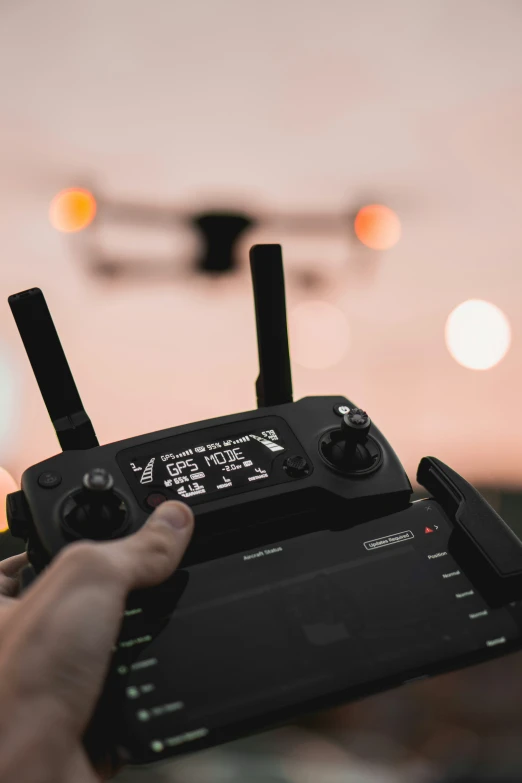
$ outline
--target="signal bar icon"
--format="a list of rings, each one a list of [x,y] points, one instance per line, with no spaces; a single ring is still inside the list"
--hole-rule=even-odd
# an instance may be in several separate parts
[[[175,459],[177,459],[189,456],[193,454],[193,450],[191,449],[189,449],[187,450],[177,454],[175,457]]]
[[[255,438],[254,439],[261,443],[269,449],[274,452],[279,451],[284,451],[283,447],[269,440],[259,436],[253,434],[249,437]]]
[[[155,459],[154,457],[150,459],[142,473],[140,479],[140,484],[152,483],[153,479],[153,470]]]

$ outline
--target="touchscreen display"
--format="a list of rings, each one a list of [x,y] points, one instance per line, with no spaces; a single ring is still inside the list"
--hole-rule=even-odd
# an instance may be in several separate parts
[[[337,531],[321,531],[238,552],[179,570],[164,600],[174,606],[167,622],[168,607],[157,622],[144,623],[148,611],[127,617],[117,662],[125,694],[122,699],[131,753],[138,748],[152,759],[196,748],[200,739],[211,744],[235,737],[244,730],[281,722],[281,716],[293,717],[408,680],[493,656],[515,642],[520,647],[520,630],[512,607],[491,607],[454,558],[448,545],[453,526],[435,502],[427,500],[412,504],[406,511]],[[157,597],[148,612],[157,611]]]
[[[169,488],[181,498],[188,498],[200,495],[211,495],[225,492],[230,488],[254,486],[269,478],[274,460],[287,449],[276,429],[253,429],[237,433],[220,440],[200,441],[195,433],[195,442],[179,452],[160,452],[143,457],[129,458],[129,465],[136,482],[142,486],[157,485]]]

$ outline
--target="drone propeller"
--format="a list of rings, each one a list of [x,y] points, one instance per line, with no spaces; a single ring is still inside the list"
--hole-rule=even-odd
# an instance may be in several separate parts
[[[379,267],[381,258],[375,246],[370,251],[354,228],[355,218],[363,204],[375,204],[379,200],[359,198],[344,209],[325,211],[288,210],[207,208],[202,210],[182,208],[176,205],[145,203],[114,198],[93,190],[97,205],[97,216],[89,227],[73,236],[76,252],[80,252],[88,272],[94,277],[108,281],[172,281],[192,274],[218,276],[246,267],[242,245],[244,236],[253,229],[260,231],[266,241],[283,237],[306,242],[318,239],[322,242],[330,240],[346,247],[346,263],[353,280],[366,280]],[[321,264],[288,266],[288,276],[297,278],[299,287],[314,288],[328,279],[322,253]],[[166,236],[167,250],[162,257],[147,248],[140,253],[139,248],[152,232],[154,242],[162,233]],[[183,232],[197,242],[197,248],[175,252],[173,246],[176,240]],[[121,234],[114,253],[110,239],[115,230]],[[137,241],[133,241],[137,231]]]

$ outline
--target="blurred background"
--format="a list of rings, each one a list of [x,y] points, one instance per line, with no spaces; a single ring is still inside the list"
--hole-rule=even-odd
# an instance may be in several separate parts
[[[87,410],[103,443],[183,423],[253,408],[257,357],[247,251],[253,242],[280,242],[284,248],[295,395],[343,394],[368,411],[396,449],[412,479],[421,456],[435,454],[479,486],[503,515],[522,514],[522,310],[520,306],[522,279],[522,3],[518,0],[263,0],[92,0],[88,4],[61,0],[0,0],[0,459],[3,493],[17,485],[24,468],[57,452],[58,445],[5,299],[9,294],[34,286],[43,288]],[[120,781],[175,781],[179,783],[320,783],[522,779],[522,657],[512,658],[409,686],[274,732],[150,770],[124,772]],[[2,558],[19,547],[6,533],[0,540]]]

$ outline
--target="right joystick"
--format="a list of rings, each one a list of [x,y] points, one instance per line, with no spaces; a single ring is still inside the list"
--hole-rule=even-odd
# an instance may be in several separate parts
[[[330,432],[321,443],[321,451],[325,459],[338,470],[349,473],[364,473],[373,470],[380,464],[381,452],[375,440],[370,437],[371,420],[366,412],[358,408],[353,408],[343,416],[341,427]]]

